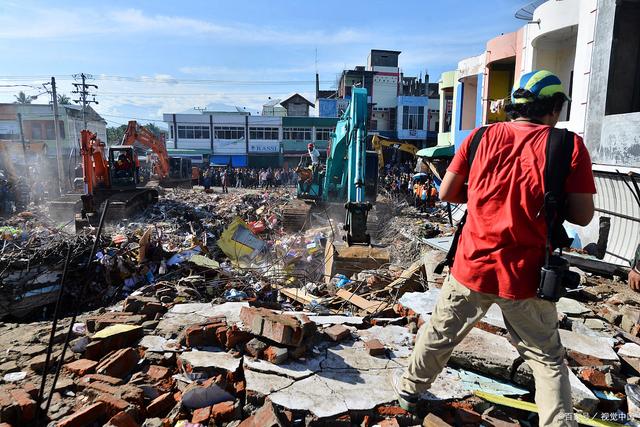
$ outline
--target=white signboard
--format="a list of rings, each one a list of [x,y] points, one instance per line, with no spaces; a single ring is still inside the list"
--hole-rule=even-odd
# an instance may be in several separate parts
[[[250,141],[249,146],[249,153],[260,153],[271,154],[280,152],[280,145],[279,141]]]

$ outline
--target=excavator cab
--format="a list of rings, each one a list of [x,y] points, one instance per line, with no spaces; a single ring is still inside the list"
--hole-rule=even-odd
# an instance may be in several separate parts
[[[137,168],[135,158],[135,153],[132,146],[115,146],[110,148],[109,153],[109,165],[110,179],[112,187],[122,189],[131,188],[135,188],[138,180],[137,173]]]

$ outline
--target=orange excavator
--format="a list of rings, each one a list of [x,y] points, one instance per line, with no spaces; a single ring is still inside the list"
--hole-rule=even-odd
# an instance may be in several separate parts
[[[130,217],[132,213],[137,212],[158,201],[158,191],[151,187],[139,187],[139,164],[133,146],[112,146],[107,150],[105,144],[97,138],[96,134],[87,130],[81,130],[81,148],[84,188],[84,193],[81,197],[82,204],[80,213],[75,215],[75,221],[76,229],[80,229],[88,225],[96,225],[99,219],[100,206],[109,198],[110,204],[106,220],[119,220]]]
[[[158,177],[160,186],[171,188],[177,187],[184,188],[192,188],[192,170],[191,159],[178,157],[169,157],[164,139],[156,137],[150,130],[134,121],[129,121],[127,128],[124,134],[121,146],[133,146],[137,142],[152,151],[153,164],[153,174]],[[136,156],[137,167],[139,168],[139,163]]]

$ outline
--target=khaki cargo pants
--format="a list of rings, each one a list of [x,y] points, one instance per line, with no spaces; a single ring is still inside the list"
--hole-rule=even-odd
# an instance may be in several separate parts
[[[493,295],[473,291],[458,282],[453,276],[449,275],[442,288],[440,296],[430,320],[424,325],[419,333],[407,370],[403,374],[400,385],[403,391],[411,393],[421,393],[426,391],[445,366],[455,346],[462,341],[472,328],[485,314],[493,302],[501,308],[507,329],[519,353],[533,371],[536,389],[535,400],[539,409],[540,426],[577,426],[574,419],[568,369],[564,361],[565,352],[559,338],[557,312],[554,303],[536,298],[521,300],[509,300]]]

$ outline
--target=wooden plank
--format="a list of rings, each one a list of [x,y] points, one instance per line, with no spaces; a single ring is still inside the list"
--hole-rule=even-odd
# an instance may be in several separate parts
[[[387,303],[383,301],[370,301],[358,295],[352,293],[344,289],[339,289],[336,293],[336,295],[346,301],[347,301],[363,310],[368,313],[371,314],[382,311],[389,307]]]

